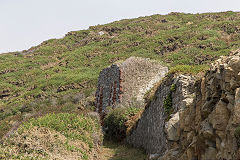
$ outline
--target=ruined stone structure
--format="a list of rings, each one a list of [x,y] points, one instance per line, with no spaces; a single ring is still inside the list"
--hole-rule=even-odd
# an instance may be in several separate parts
[[[137,122],[137,126],[130,136],[127,137],[127,142],[131,144],[136,147],[143,148],[150,154],[156,154],[154,153],[163,154],[167,149],[169,144],[168,140],[173,141],[177,141],[180,139],[176,135],[177,133],[175,128],[178,122],[175,122],[169,125],[169,130],[171,130],[170,134],[165,134],[165,126],[168,125],[166,122],[168,118],[168,114],[165,111],[163,105],[165,100],[167,96],[171,94],[172,99],[172,103],[173,113],[175,113],[182,109],[186,107],[187,103],[192,102],[192,98],[194,90],[194,77],[181,75],[169,75],[163,79],[163,81],[157,90],[155,94],[155,98],[146,108],[142,115],[141,119]],[[172,93],[170,91],[173,84],[175,89]],[[179,117],[179,114],[174,117]]]
[[[157,97],[151,102],[143,113],[141,118],[137,123],[135,128],[127,139],[127,142],[137,147],[143,147],[147,152],[151,154],[151,158],[162,160],[236,160],[240,159],[240,49],[228,57],[222,57],[214,63],[204,76],[200,77],[195,81],[193,77],[180,75],[176,75],[165,78],[154,96]],[[171,116],[168,118],[164,105],[167,95],[171,93],[172,97],[172,106],[173,110]],[[176,90],[170,91],[171,84],[176,84]]]
[[[156,62],[149,59],[142,58],[136,57],[129,57],[125,62],[119,63],[114,64],[107,68],[103,69],[100,73],[98,81],[98,85],[96,93],[96,107],[98,112],[103,116],[105,113],[106,106],[110,106],[115,107],[119,104],[125,105],[129,105],[133,101],[143,102],[144,95],[148,90],[152,88],[154,84],[163,78],[168,71],[168,68],[163,66]]]

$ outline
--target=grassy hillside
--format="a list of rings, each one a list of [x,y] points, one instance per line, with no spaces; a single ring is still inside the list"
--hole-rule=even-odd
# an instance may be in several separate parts
[[[0,159],[79,159],[86,160],[93,159],[94,155],[96,157],[100,151],[99,148],[102,139],[99,122],[89,117],[82,115],[71,114],[63,113],[58,114],[48,114],[42,117],[36,119],[32,119],[28,122],[26,122],[19,128],[14,136],[7,139],[4,143],[0,145]]]
[[[229,54],[231,50],[236,49],[240,47],[240,13],[232,12],[224,12],[222,13],[188,14],[178,13],[173,13],[166,15],[157,15],[123,20],[104,25],[92,26],[87,30],[75,31],[67,33],[65,37],[61,39],[52,39],[44,42],[40,45],[21,52],[9,53],[0,55],[0,136],[6,134],[14,125],[16,121],[25,121],[32,117],[44,115],[47,113],[72,112],[77,113],[82,112],[86,106],[93,106],[95,89],[99,72],[105,67],[116,61],[125,59],[132,56],[146,57],[157,60],[170,67],[172,72],[184,72],[194,74],[206,70],[209,63],[216,59],[220,56]]]

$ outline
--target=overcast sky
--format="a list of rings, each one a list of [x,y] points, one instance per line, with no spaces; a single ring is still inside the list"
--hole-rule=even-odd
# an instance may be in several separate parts
[[[155,14],[166,14],[172,12],[199,13],[206,12],[235,11],[240,11],[240,0],[120,0],[116,1],[112,0],[0,0],[0,53],[5,52],[26,50],[32,46],[40,44],[42,41],[53,38],[62,38],[67,32],[77,30],[86,29],[90,26],[99,24],[103,24],[122,19],[139,17],[140,16],[145,16]]]

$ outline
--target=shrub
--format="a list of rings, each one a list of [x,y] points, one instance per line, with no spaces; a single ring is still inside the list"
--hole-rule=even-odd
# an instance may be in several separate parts
[[[143,109],[142,108],[130,107],[120,107],[110,111],[109,113],[104,119],[105,136],[110,139],[119,141],[123,140],[126,136],[127,129],[128,127],[126,124],[126,123],[130,118],[134,116]]]

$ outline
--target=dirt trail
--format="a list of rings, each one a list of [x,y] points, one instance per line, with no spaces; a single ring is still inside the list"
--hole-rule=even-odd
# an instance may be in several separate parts
[[[147,160],[147,156],[144,152],[144,151],[130,147],[120,143],[116,143],[111,141],[107,141],[105,140],[103,144],[102,150],[101,153],[101,160]]]

